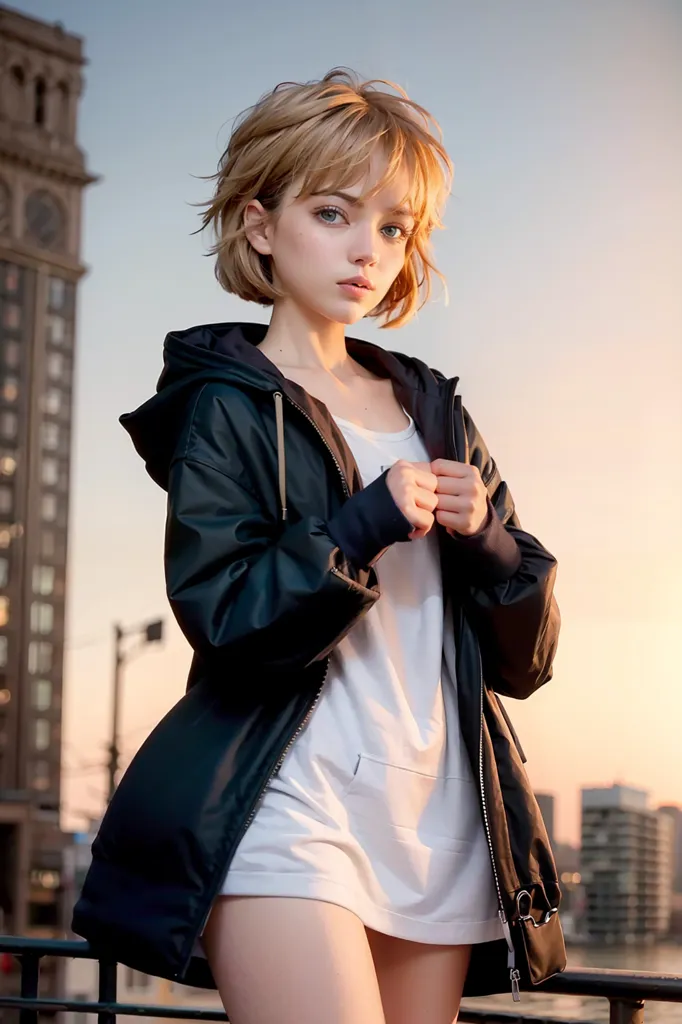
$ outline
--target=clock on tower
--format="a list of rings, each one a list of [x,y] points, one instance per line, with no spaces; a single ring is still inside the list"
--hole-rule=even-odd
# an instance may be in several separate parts
[[[32,193],[27,199],[25,207],[25,235],[27,240],[43,248],[55,250],[62,247],[64,239],[64,217],[60,203],[47,191],[41,190]]]

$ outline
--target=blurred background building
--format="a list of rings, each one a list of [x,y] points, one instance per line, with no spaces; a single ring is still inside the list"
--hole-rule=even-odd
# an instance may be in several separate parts
[[[554,848],[555,842],[555,798],[553,794],[543,793],[535,793],[536,799],[541,811],[550,842]]]
[[[581,877],[585,892],[585,925],[588,938],[595,942],[636,944],[653,943],[668,933],[672,909],[674,836],[673,819],[669,814],[649,808],[647,792],[619,784],[608,788],[582,789],[582,830]]]
[[[77,143],[77,117],[84,61],[82,39],[66,33],[60,25],[46,24],[0,6],[0,902],[0,932],[50,937],[61,933],[60,889],[64,838],[59,830],[62,685],[76,296],[78,283],[85,270],[80,259],[82,190],[94,180]]]

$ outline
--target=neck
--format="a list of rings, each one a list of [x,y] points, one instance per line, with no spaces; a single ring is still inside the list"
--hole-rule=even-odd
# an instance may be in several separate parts
[[[345,324],[331,321],[309,310],[303,310],[289,300],[281,300],[275,304],[269,327],[259,347],[277,366],[308,370],[325,371],[341,377],[350,373],[353,362],[348,355],[345,342]]]

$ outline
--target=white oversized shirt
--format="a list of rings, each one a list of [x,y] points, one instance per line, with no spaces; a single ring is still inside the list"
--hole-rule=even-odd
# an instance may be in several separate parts
[[[453,630],[445,619],[437,535],[433,529],[425,538],[392,545],[375,564],[382,596],[332,651],[328,674],[318,705],[268,786],[227,872],[221,894],[308,897],[343,905],[374,930],[419,942],[453,944],[476,943],[501,937],[496,892],[479,806],[478,785],[464,746],[458,718],[453,644],[444,656],[444,630]],[[413,421],[402,431],[385,433],[367,430],[337,417],[337,422],[354,455],[365,487],[397,460],[430,461]]]

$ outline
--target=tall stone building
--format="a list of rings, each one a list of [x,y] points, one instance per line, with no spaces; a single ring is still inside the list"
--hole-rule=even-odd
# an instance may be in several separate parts
[[[84,187],[94,181],[76,141],[77,110],[82,88],[83,40],[64,31],[60,24],[47,24],[0,6],[0,931],[45,936],[58,933],[62,836],[59,830],[62,682],[75,328],[76,290],[84,269],[80,259],[81,213]]]

